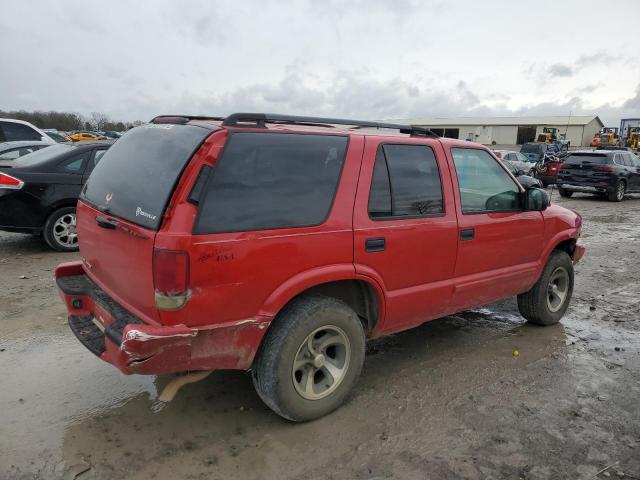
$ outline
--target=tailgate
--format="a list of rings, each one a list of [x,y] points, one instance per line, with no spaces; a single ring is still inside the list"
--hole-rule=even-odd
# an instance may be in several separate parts
[[[77,226],[80,250],[86,273],[115,300],[132,313],[144,320],[155,323],[160,320],[154,301],[154,291],[152,267],[153,249],[156,232],[144,228],[119,218],[114,218],[79,201],[77,207]],[[115,228],[101,226],[98,222],[115,225]]]
[[[185,124],[148,124],[130,130],[109,149],[92,172],[84,187],[78,204],[77,227],[80,250],[87,273],[95,283],[131,312],[143,319],[159,322],[159,313],[155,306],[153,268],[154,243],[156,234],[161,227],[166,208],[185,167],[202,143],[212,132],[213,127]]]
[[[602,154],[585,154],[582,153],[570,155],[561,166],[560,177],[563,181],[580,184],[599,183],[605,181],[609,173],[607,171],[607,156]]]

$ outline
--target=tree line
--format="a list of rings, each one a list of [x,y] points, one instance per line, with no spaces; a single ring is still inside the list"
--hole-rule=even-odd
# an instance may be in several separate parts
[[[43,111],[37,111],[29,112],[24,110],[14,111],[6,111],[0,110],[0,118],[6,118],[22,120],[29,122],[41,129],[54,129],[62,131],[85,130],[112,131],[124,131],[134,126],[144,123],[139,120],[132,122],[113,121],[107,114],[99,112],[93,112],[88,116],[73,112]]]

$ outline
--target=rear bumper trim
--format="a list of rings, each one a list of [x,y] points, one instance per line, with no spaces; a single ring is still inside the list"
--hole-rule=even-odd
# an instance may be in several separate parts
[[[584,192],[595,193],[607,192],[607,188],[603,186],[589,186],[569,184],[565,183],[561,183],[558,187],[567,190]]]
[[[85,274],[81,262],[61,264],[55,271],[56,281],[69,313],[69,325],[76,337],[93,353],[105,361],[112,364],[124,373],[155,374],[201,370],[246,369],[250,367],[271,318],[262,316],[224,323],[191,327],[184,325],[150,325],[143,322],[112,299]]]

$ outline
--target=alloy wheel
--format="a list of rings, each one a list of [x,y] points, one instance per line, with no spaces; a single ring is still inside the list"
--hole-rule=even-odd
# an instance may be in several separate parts
[[[569,274],[566,268],[562,267],[558,267],[551,274],[547,290],[547,303],[548,309],[552,312],[557,312],[562,308],[567,298],[569,290],[570,280]]]
[[[349,339],[343,330],[335,326],[325,326],[315,330],[307,336],[300,346],[294,360],[292,370],[292,379],[297,393],[307,400],[318,400],[331,394],[340,384],[348,371],[351,354]]]
[[[66,248],[76,247],[78,242],[76,230],[76,215],[72,213],[67,213],[58,218],[54,224],[52,231],[54,239],[58,244]]]

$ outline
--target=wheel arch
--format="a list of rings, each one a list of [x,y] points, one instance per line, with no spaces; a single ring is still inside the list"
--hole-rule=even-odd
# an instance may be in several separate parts
[[[543,269],[547,262],[552,252],[557,250],[566,252],[572,259],[577,243],[577,238],[573,237],[571,232],[561,232],[553,238],[543,256],[543,260],[541,263],[541,269]]]
[[[370,334],[384,317],[385,306],[383,290],[377,282],[369,277],[358,275],[354,272],[353,264],[341,266],[324,267],[301,273],[290,279],[275,290],[266,300],[260,310],[260,314],[274,318],[293,300],[306,295],[321,295],[339,299],[343,301],[356,312],[363,323],[365,333]]]
[[[75,208],[77,204],[78,199],[64,198],[57,201],[49,205],[45,212],[44,217],[42,221],[42,226],[43,228],[45,223],[49,218],[49,217],[57,211],[63,208],[71,207]]]

